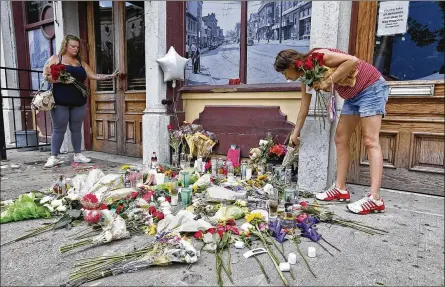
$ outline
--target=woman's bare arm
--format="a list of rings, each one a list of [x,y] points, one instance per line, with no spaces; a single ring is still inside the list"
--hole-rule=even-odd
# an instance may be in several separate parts
[[[101,80],[108,80],[116,77],[119,73],[116,71],[112,74],[107,74],[109,75],[103,74],[98,74],[94,73],[94,72],[87,63],[83,62],[82,63],[83,67],[84,67],[86,72],[89,79],[100,81]]]
[[[51,71],[50,66],[54,64],[57,64],[58,60],[58,56],[57,55],[53,55],[48,59],[44,65],[43,71],[44,79],[51,83],[59,83],[61,82],[57,80],[53,80],[51,77]]]
[[[334,52],[324,49],[318,51],[324,54],[323,58],[327,67],[336,68],[336,70],[332,73],[330,78],[323,81],[316,82],[314,85],[314,89],[319,90],[330,90],[331,82],[331,78],[333,84],[344,78],[354,69],[359,62],[359,59],[351,55]]]

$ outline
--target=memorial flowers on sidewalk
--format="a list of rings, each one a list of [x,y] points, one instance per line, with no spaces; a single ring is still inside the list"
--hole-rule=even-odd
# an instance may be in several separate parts
[[[134,272],[154,266],[164,266],[176,263],[183,263],[192,264],[196,262],[198,258],[197,252],[194,247],[191,241],[181,238],[177,233],[165,233],[153,242],[134,250],[123,254],[118,254],[85,259],[75,265],[75,271],[70,274],[70,279],[68,283],[71,286],[78,286],[88,282],[111,276],[130,272]]]
[[[215,253],[216,263],[216,269],[218,284],[219,286],[223,286],[222,273],[223,269],[232,284],[234,284],[232,278],[230,244],[233,242],[232,235],[233,234],[239,235],[239,231],[234,220],[228,220],[219,224],[214,228],[207,229],[205,234],[201,231],[196,232],[194,235],[195,238],[203,240],[204,244],[203,250]],[[227,268],[224,264],[222,254],[226,247],[228,253]]]
[[[262,243],[273,263],[282,281],[285,286],[289,286],[287,279],[284,276],[279,267],[279,262],[273,252],[270,248],[268,242],[265,237],[262,231],[266,231],[266,229],[267,225],[263,216],[262,213],[258,212],[253,212],[246,215],[246,221],[254,226],[256,231],[251,232],[256,235],[260,239]]]
[[[125,220],[123,218],[109,210],[100,210],[100,213],[105,217],[105,222],[102,227],[102,231],[99,235],[83,240],[70,244],[65,245],[60,248],[60,253],[65,253],[73,250],[79,247],[90,245],[99,245],[113,241],[130,237],[130,233],[127,231],[126,226]]]

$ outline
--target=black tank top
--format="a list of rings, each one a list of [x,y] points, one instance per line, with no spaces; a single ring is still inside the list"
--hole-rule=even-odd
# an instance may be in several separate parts
[[[86,99],[78,89],[72,84],[53,83],[53,94],[56,105],[73,107],[82,106],[86,104]],[[87,76],[86,72],[84,68],[79,61],[80,66],[76,66],[66,65],[66,71],[70,73],[76,80],[82,83],[86,80]],[[59,65],[62,60],[62,56],[59,56]]]

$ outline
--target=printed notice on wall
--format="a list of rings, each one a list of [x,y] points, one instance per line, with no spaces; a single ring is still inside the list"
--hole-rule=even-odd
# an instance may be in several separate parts
[[[407,31],[407,23],[409,8],[409,1],[384,1],[380,2],[377,32],[377,36],[385,36],[389,35],[402,34]]]

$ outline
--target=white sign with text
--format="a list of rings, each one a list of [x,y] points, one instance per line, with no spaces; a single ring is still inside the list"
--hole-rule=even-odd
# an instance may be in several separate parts
[[[406,33],[407,29],[407,24],[409,8],[409,1],[387,1],[383,2],[380,2],[377,32],[377,36],[385,36]]]

